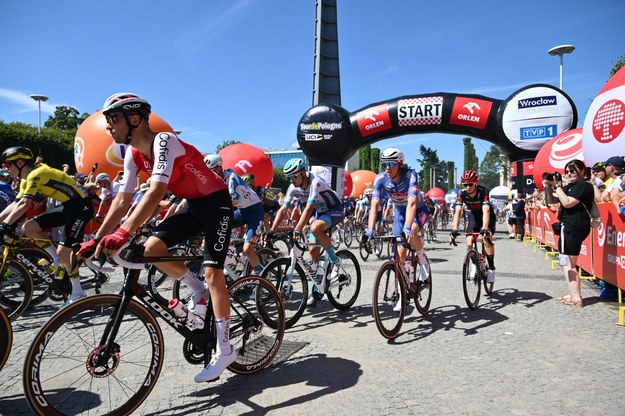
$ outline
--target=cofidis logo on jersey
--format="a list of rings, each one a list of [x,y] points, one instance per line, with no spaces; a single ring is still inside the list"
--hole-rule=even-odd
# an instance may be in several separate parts
[[[391,123],[387,103],[372,107],[371,107],[357,113],[357,121],[360,132],[363,137],[365,137],[391,128]]]
[[[475,128],[484,129],[486,125],[490,111],[492,106],[492,102],[474,98],[462,97],[456,97],[454,102],[450,119],[450,124],[459,125]]]

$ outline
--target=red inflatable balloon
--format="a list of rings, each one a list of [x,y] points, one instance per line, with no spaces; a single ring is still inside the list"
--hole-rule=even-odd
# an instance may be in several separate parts
[[[350,174],[347,170],[344,170],[344,181],[343,196],[350,196],[352,192],[353,188],[353,180]]]
[[[89,174],[93,166],[98,162],[98,167],[95,173],[108,173],[111,179],[115,178],[118,171],[123,170],[123,161],[127,146],[115,143],[106,128],[107,124],[101,110],[98,110],[87,118],[78,129],[75,137],[74,150],[75,165],[77,173]],[[150,128],[154,131],[161,132],[165,131],[170,132],[174,132],[171,126],[156,114],[152,113],[149,119]],[[147,180],[148,175],[142,172],[141,181]]]
[[[534,163],[533,177],[536,188],[542,191],[542,175],[545,171],[551,173],[557,171],[563,174],[566,163],[573,159],[578,159],[584,161],[584,154],[582,150],[582,128],[569,130],[554,137],[542,146],[536,156]]]
[[[358,170],[351,173],[353,184],[353,189],[350,196],[356,198],[361,196],[367,187],[372,187],[374,179],[375,179],[376,173],[366,170]]]
[[[255,186],[264,186],[268,183],[273,183],[274,174],[273,165],[270,159],[263,150],[255,146],[248,144],[239,143],[230,145],[223,149],[218,154],[223,158],[223,169],[231,168],[240,176],[249,173],[253,174],[255,178]]]
[[[441,205],[445,203],[445,195],[446,195],[445,191],[440,188],[436,187],[434,187],[429,190],[425,195],[425,196],[430,198],[434,200],[434,201],[437,205]]]

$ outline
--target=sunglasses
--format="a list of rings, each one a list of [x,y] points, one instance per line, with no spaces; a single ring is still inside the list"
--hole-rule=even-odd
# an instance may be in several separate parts
[[[293,181],[299,177],[299,171],[298,173],[289,175],[287,175],[287,179],[290,181]]]
[[[472,187],[476,184],[474,183],[463,183],[462,186],[465,187]]]
[[[397,164],[397,162],[391,161],[389,162],[382,162],[381,165],[383,169],[390,168],[392,168],[396,166]]]
[[[564,171],[568,174],[577,174],[577,171],[568,169]]]
[[[106,122],[111,126],[116,123],[118,119],[124,117],[124,114],[120,113],[116,113],[118,114],[111,114],[105,115]]]

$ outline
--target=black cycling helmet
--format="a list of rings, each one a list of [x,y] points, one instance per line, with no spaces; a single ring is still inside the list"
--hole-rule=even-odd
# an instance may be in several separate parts
[[[117,93],[110,96],[105,102],[102,109],[103,114],[107,117],[107,123],[112,125],[113,121],[109,120],[108,116],[115,113],[120,113],[124,115],[128,128],[128,134],[125,143],[127,145],[129,144],[132,138],[132,132],[140,123],[136,125],[131,124],[128,117],[129,114],[139,114],[148,122],[151,111],[151,106],[146,99],[133,93]]]
[[[19,146],[15,146],[6,149],[2,152],[1,159],[0,163],[11,163],[17,160],[24,160],[30,163],[34,162],[33,154],[31,150],[25,147]]]

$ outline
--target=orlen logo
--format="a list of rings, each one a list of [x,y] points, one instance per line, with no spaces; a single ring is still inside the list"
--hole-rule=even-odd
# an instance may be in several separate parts
[[[357,113],[357,121],[360,132],[363,137],[377,133],[391,128],[390,116],[389,116],[387,103],[376,106]]]
[[[249,167],[251,169],[253,166],[253,164],[247,160],[239,160],[234,166],[238,168],[245,174],[247,173]]]
[[[583,159],[582,154],[582,136],[581,132],[576,132],[559,137],[553,143],[549,155],[549,164],[555,168],[562,169],[571,159]]]
[[[597,242],[600,247],[603,247],[605,243],[607,231],[607,229],[606,225],[602,222],[600,226],[597,229]]]
[[[603,144],[611,142],[619,136],[625,126],[625,106],[621,100],[613,99],[603,104],[596,113],[592,122],[592,131],[593,135],[598,142]]]
[[[450,124],[459,125],[475,128],[484,129],[488,120],[488,116],[492,106],[492,102],[474,98],[462,97],[456,97],[454,102],[450,119]]]

